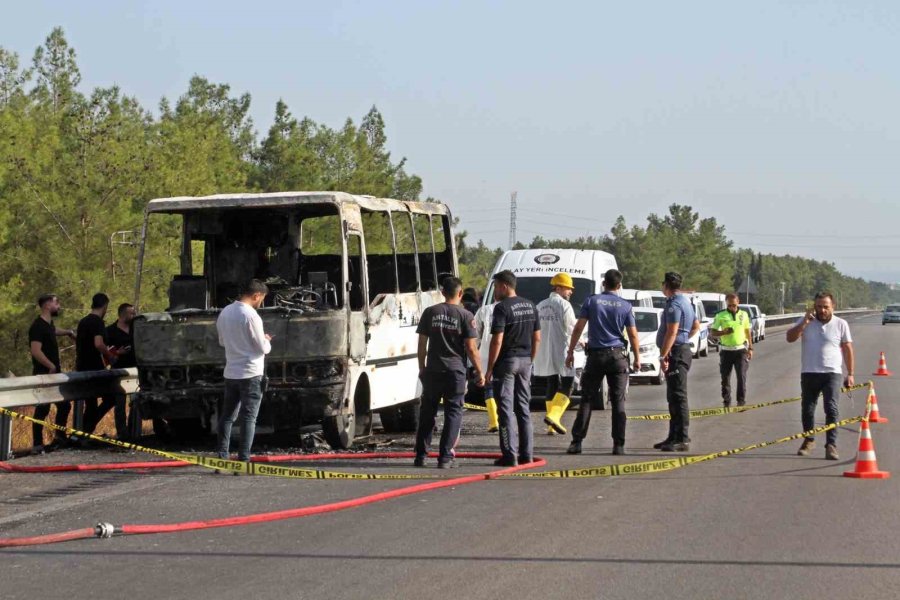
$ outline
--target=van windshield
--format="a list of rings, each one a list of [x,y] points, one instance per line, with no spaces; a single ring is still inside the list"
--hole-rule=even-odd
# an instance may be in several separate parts
[[[516,291],[517,295],[527,298],[536,304],[547,298],[552,290],[550,283],[550,277],[529,277],[518,278]],[[592,280],[581,278],[573,278],[574,292],[570,300],[576,316],[577,317],[586,298],[593,294],[594,284]]]
[[[658,317],[656,313],[651,312],[635,311],[635,317],[636,325],[638,332],[656,332],[659,328]]]
[[[895,313],[900,313],[900,305],[890,305],[892,306],[887,306],[885,310],[886,312]]]
[[[702,302],[704,308],[707,315],[714,315],[724,309],[718,301],[712,300],[706,300]]]
[[[653,296],[652,298],[653,308],[665,309],[666,300],[666,296]]]

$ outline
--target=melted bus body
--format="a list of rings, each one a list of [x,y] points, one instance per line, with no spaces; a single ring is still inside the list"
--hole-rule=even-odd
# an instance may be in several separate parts
[[[242,284],[254,277],[267,283],[270,291],[260,312],[266,332],[272,335],[272,350],[266,359],[267,386],[258,421],[260,431],[286,430],[321,423],[327,442],[337,448],[348,448],[354,437],[370,431],[373,412],[378,412],[387,431],[415,430],[419,394],[416,327],[423,309],[441,300],[438,283],[443,276],[458,274],[451,215],[446,205],[356,196],[339,192],[294,192],[157,199],[148,204],[141,238],[135,303],[140,312],[134,323],[134,344],[141,388],[134,398],[142,417],[213,429],[223,394],[224,349],[219,345],[215,324],[219,311],[237,298]],[[154,295],[165,310],[143,311],[140,302]]]

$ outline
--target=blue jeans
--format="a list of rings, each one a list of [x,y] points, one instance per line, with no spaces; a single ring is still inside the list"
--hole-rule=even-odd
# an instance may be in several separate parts
[[[533,430],[530,415],[532,360],[528,357],[514,357],[498,361],[494,368],[492,384],[498,411],[500,447],[504,459],[511,460],[518,458],[519,463],[531,462],[533,455]],[[512,424],[514,414],[516,423]]]
[[[218,438],[217,452],[219,457],[225,459],[229,458],[230,441],[233,424],[240,414],[241,436],[238,454],[238,460],[246,461],[250,460],[250,453],[255,432],[256,421],[262,398],[262,375],[245,379],[225,379],[224,401],[223,408],[219,417],[217,430]]]
[[[831,424],[839,421],[839,412],[838,403],[843,379],[843,375],[839,373],[801,373],[801,401],[802,423],[804,431],[815,429],[815,411],[819,395],[823,395],[823,402],[826,418],[826,424]],[[837,428],[826,431],[826,444],[836,444],[837,438]],[[807,437],[808,440],[813,440],[813,437]]]

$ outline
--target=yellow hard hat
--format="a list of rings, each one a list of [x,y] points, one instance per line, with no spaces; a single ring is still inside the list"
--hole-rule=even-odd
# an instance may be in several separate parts
[[[555,275],[550,281],[551,286],[558,287],[563,287],[571,289],[574,289],[573,281],[570,275],[562,272]]]

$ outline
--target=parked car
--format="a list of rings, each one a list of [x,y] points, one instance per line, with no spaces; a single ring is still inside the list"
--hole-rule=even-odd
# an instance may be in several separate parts
[[[890,304],[885,307],[882,318],[882,325],[886,325],[888,323],[900,323],[900,304]]]
[[[726,295],[721,293],[700,292],[695,293],[700,299],[703,304],[706,315],[710,322],[715,319],[715,315],[719,312],[726,309]],[[710,349],[719,352],[719,343],[718,339],[709,335],[708,340]]]
[[[659,348],[656,344],[656,337],[660,324],[662,309],[643,307],[635,307],[633,310],[638,331],[639,347],[641,362],[640,372],[632,373],[630,377],[633,380],[645,380],[655,385],[660,385],[666,380],[661,368],[659,358]]]
[[[766,314],[761,312],[758,306],[754,304],[740,304],[738,308],[745,310],[751,318],[751,333],[754,343],[764,340],[766,333]]]
[[[711,318],[707,317],[703,303],[696,294],[689,293],[689,298],[694,309],[696,317],[700,324],[700,328],[697,334],[690,338],[691,347],[694,358],[706,357],[709,353],[709,325],[713,322]]]

